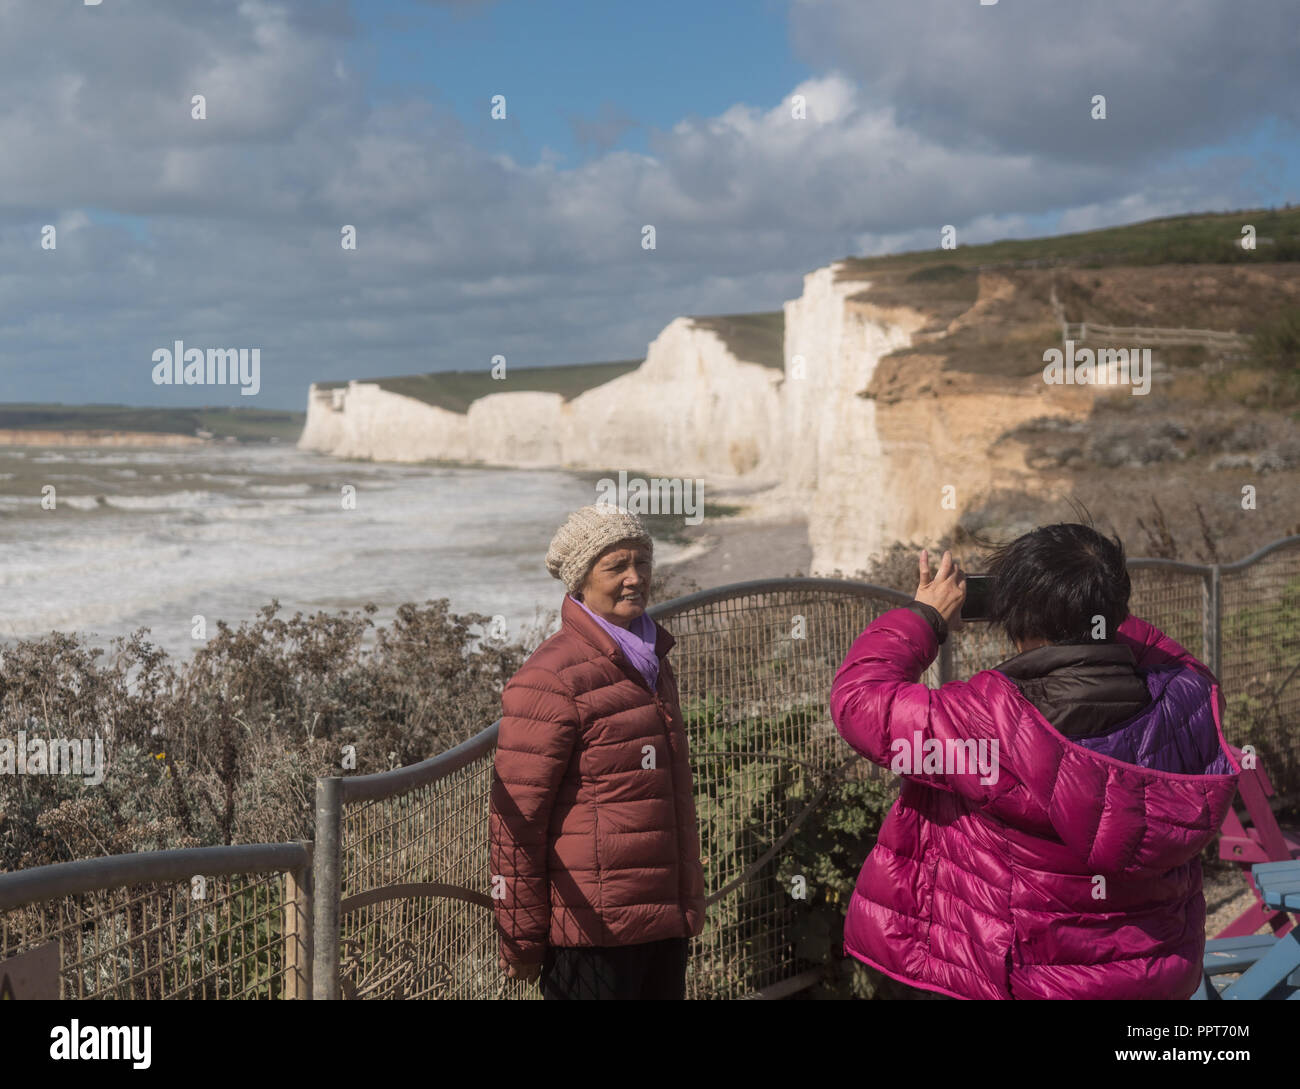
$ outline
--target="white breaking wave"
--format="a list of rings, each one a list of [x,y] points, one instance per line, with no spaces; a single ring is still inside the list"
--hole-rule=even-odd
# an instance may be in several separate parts
[[[59,495],[56,512],[40,508],[40,470],[0,450],[0,467],[15,494],[0,497],[0,638],[35,638],[54,630],[81,632],[99,646],[143,626],[172,657],[186,658],[193,653],[192,618],[203,616],[211,634],[219,618],[236,627],[276,597],[283,616],[379,605],[376,623],[390,622],[398,604],[448,597],[454,612],[504,616],[508,632],[518,633],[546,611],[558,609],[564,590],[545,571],[544,559],[551,536],[570,510],[594,501],[591,489],[571,474],[349,463],[284,447],[199,448],[115,454],[109,469],[102,458],[60,453],[66,473],[88,477],[103,495]],[[354,510],[342,503],[344,483],[357,488]]]
[[[254,478],[250,476],[220,473],[200,472],[192,475],[197,479],[212,483],[227,484],[238,486],[249,484]]]
[[[150,511],[157,510],[188,509],[205,506],[212,501],[212,493],[205,491],[182,491],[148,496],[106,496],[106,505],[122,510]]]
[[[313,490],[312,485],[305,483],[300,484],[278,485],[254,485],[247,488],[247,492],[254,495],[269,497],[286,496],[304,496],[310,494]]]

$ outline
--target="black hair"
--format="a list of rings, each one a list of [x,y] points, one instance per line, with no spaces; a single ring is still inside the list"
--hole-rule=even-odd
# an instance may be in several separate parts
[[[1115,631],[1127,615],[1131,588],[1123,546],[1117,535],[1108,540],[1089,525],[1078,523],[1059,523],[1040,527],[995,550],[985,569],[995,577],[989,603],[989,619],[1002,626],[1011,639],[1018,643],[1041,637],[1051,643],[1113,641]],[[1104,618],[1105,625],[1099,637],[1096,632],[1096,617]]]

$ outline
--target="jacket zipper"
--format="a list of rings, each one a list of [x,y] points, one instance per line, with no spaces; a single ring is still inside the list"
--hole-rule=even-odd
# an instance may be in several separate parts
[[[651,693],[654,704],[662,720],[666,721],[667,727],[664,733],[665,744],[668,749],[671,799],[671,808],[674,820],[674,839],[677,858],[678,880],[678,908],[685,939],[690,940],[690,928],[684,903],[683,886],[685,870],[681,862],[681,822],[678,815],[676,782],[670,733],[674,720],[655,687],[651,688],[640,671],[631,666],[620,652],[616,650],[608,652],[608,656],[614,663],[625,667],[624,672],[639,682],[642,688]],[[659,677],[663,676],[665,665],[661,659]],[[685,741],[684,719],[681,724],[683,741]]]

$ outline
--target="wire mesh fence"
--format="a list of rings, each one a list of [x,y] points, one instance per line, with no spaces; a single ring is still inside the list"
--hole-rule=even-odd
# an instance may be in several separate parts
[[[1131,613],[1153,624],[1203,662],[1211,664],[1213,633],[1212,574],[1210,569],[1166,561],[1138,559],[1129,562],[1132,590],[1129,609]]]
[[[1219,607],[1219,676],[1228,703],[1224,729],[1233,744],[1253,745],[1276,790],[1283,796],[1300,796],[1300,547],[1274,547],[1254,561],[1221,569]]]
[[[1252,745],[1280,797],[1293,799],[1300,795],[1300,537],[1291,537],[1273,543],[1235,565],[1201,566],[1162,560],[1139,559],[1129,562],[1133,588],[1130,611],[1155,625],[1212,668],[1225,698],[1224,732],[1229,741],[1238,746]]]
[[[672,655],[689,741],[708,902],[707,927],[693,942],[688,970],[688,996],[730,998],[767,991],[801,970],[794,939],[796,903],[777,875],[777,850],[834,775],[858,760],[832,724],[827,701],[833,677],[854,638],[880,614],[908,599],[906,595],[850,582],[795,579],[734,587],[670,602],[655,615],[677,638]],[[932,683],[937,682],[938,666],[931,669]]]
[[[362,779],[344,782],[340,810],[340,871],[339,972],[341,997],[455,999],[535,997],[535,988],[505,978],[498,965],[495,924],[491,908],[488,856],[488,811],[496,725],[450,753],[396,773],[371,776],[370,790]]]
[[[969,622],[959,629],[950,633],[948,642],[951,665],[943,673],[941,679],[944,683],[954,679],[967,679],[979,671],[992,668],[1016,654],[1016,649],[1000,628],[977,622]]]
[[[78,999],[255,999],[306,998],[308,993],[309,895],[306,880],[309,852],[302,843],[158,852],[44,867],[0,877],[0,961],[54,947],[51,966],[57,973],[57,997]],[[257,872],[259,866],[278,868],[278,872]]]

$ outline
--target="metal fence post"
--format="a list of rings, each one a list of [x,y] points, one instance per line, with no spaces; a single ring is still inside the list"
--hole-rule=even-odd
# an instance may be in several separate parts
[[[939,686],[954,680],[953,638],[950,632],[949,638],[939,647],[938,661],[939,671]]]
[[[317,778],[314,858],[313,863],[313,948],[312,997],[316,1000],[334,1000],[339,998],[339,961],[341,880],[340,859],[341,777]]]
[[[283,995],[284,999],[309,1000],[312,996],[313,902],[312,889],[313,841],[300,841],[307,852],[307,860],[304,866],[285,873],[284,931],[285,951],[285,982]]]
[[[1221,640],[1222,618],[1221,583],[1221,570],[1219,564],[1212,564],[1207,577],[1207,594],[1205,608],[1205,651],[1207,658],[1207,664],[1215,677],[1222,683],[1221,670]]]

